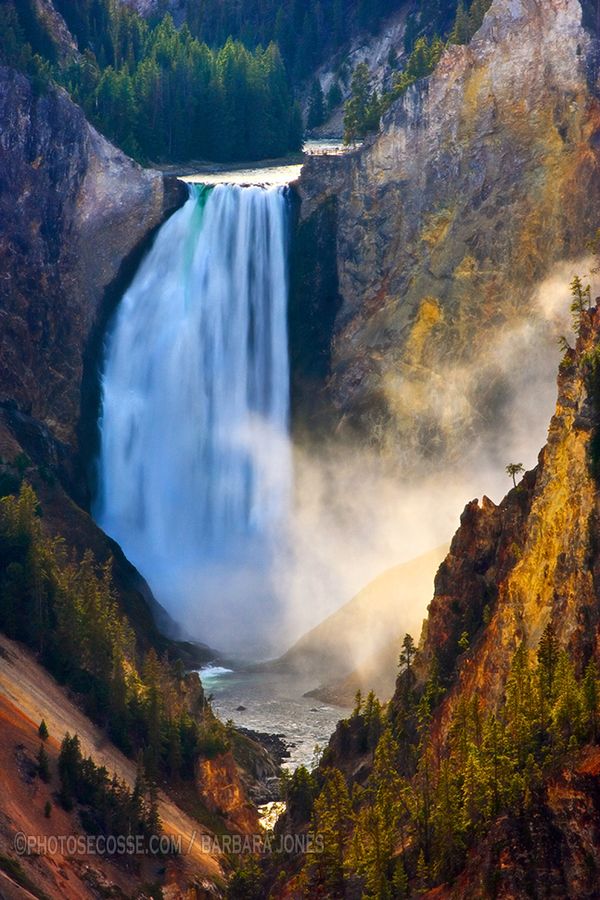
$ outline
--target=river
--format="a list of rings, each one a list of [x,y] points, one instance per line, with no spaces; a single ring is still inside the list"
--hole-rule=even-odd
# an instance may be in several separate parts
[[[212,185],[225,183],[242,185],[281,186],[291,183],[299,177],[304,160],[290,162],[286,161],[276,162],[272,165],[248,165],[209,167],[211,166],[198,166],[196,171],[183,173],[178,177],[187,182],[208,184]],[[305,156],[322,155],[338,155],[346,150],[341,142],[333,140],[314,140],[305,142]]]
[[[289,748],[290,756],[285,764],[287,768],[293,769],[300,765],[311,766],[315,758],[315,748],[325,746],[338,721],[349,714],[349,710],[322,704],[312,698],[303,697],[303,693],[315,687],[314,679],[263,672],[257,673],[237,672],[220,667],[210,667],[199,672],[207,694],[213,698],[212,704],[215,711],[223,721],[232,720],[236,725],[258,731],[281,735]]]

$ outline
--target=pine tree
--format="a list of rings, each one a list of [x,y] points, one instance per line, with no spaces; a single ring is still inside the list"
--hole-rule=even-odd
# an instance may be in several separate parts
[[[384,898],[392,896],[392,884],[395,872],[395,855],[402,809],[402,795],[405,788],[404,783],[398,773],[399,749],[389,728],[383,732],[375,754],[373,769],[367,787],[367,794],[370,799],[368,806],[362,806],[357,818],[349,860],[351,868],[359,873],[365,885],[365,897]]]
[[[563,752],[567,747],[574,748],[584,736],[585,732],[583,697],[577,681],[573,664],[567,652],[563,650],[558,655],[555,678],[555,698],[551,716],[551,732],[555,753]]]
[[[38,735],[42,741],[46,741],[49,735],[48,731],[47,726],[44,719],[42,719],[38,729]]]
[[[48,756],[44,747],[43,743],[41,743],[39,749],[37,756],[38,772],[39,776],[44,783],[49,783],[51,779]]]
[[[72,808],[78,785],[80,767],[82,759],[79,740],[77,735],[72,736],[67,732],[62,742],[58,763],[58,767],[61,783],[60,800],[64,809],[68,811]]]
[[[555,679],[559,655],[558,643],[553,625],[549,623],[544,630],[538,647],[537,656],[538,663],[537,670],[537,678],[538,724],[542,736],[549,726],[550,711],[555,697]]]
[[[146,697],[144,710],[147,733],[147,744],[145,756],[145,764],[147,773],[152,779],[156,778],[159,770],[162,751],[162,712],[161,689],[161,667],[155,650],[151,648],[146,655],[143,668],[143,678],[146,690]]]
[[[317,855],[313,864],[309,864],[307,872],[308,879],[313,879],[328,892],[327,896],[335,897],[343,895],[345,880],[344,864],[347,845],[349,841],[352,821],[352,813],[348,789],[343,775],[337,767],[327,770],[323,787],[314,804],[314,811],[311,824],[311,831],[322,838],[323,851]]]
[[[142,750],[140,751],[137,760],[137,764],[136,777],[131,797],[131,806],[130,813],[132,825],[132,829],[134,833],[139,833],[142,825],[147,819],[148,813],[146,802],[146,797],[148,789],[145,773]]]
[[[344,143],[349,144],[363,138],[370,130],[374,130],[378,125],[380,113],[379,99],[376,92],[372,92],[370,88],[370,74],[366,63],[359,63],[354,70],[351,85],[351,95],[345,106],[344,113]]]
[[[471,836],[478,833],[484,817],[485,810],[484,780],[476,753],[473,749],[468,755],[464,771],[464,776],[462,788],[462,826],[465,832]]]
[[[382,709],[379,701],[372,690],[367,695],[363,711],[363,716],[366,733],[366,743],[367,749],[372,750],[377,746],[381,734],[382,726]]]
[[[146,821],[147,823],[147,833],[150,835],[160,835],[162,831],[162,825],[159,812],[159,805],[158,788],[156,782],[151,780],[149,785],[148,794],[148,809]]]
[[[491,4],[491,0],[472,0],[469,12],[469,21],[471,35],[474,35],[482,25],[485,15]]]
[[[512,478],[514,488],[516,488],[516,477],[521,474],[525,472],[523,465],[520,463],[509,463],[505,468],[507,475]]]
[[[289,807],[299,821],[304,822],[308,821],[312,814],[314,801],[317,791],[314,778],[305,766],[299,766],[294,772],[290,779],[286,781],[283,792]]]
[[[401,654],[400,652],[399,664],[400,668],[404,668],[408,672],[410,672],[414,658],[416,654],[416,647],[413,639],[411,635],[407,633],[403,640]]]
[[[506,705],[507,735],[513,746],[518,765],[522,768],[533,748],[534,716],[534,693],[533,680],[526,646],[524,641],[517,650],[513,659],[506,687]]]
[[[508,746],[504,729],[496,716],[492,714],[486,720],[483,739],[481,759],[482,763],[482,776],[487,786],[488,798],[488,807],[486,814],[488,818],[493,818],[498,815],[505,804],[508,787],[510,767]]]
[[[573,328],[575,334],[579,335],[583,315],[586,309],[589,309],[591,305],[591,287],[588,283],[585,287],[579,275],[575,275],[570,283],[571,301],[570,311],[572,316]]]
[[[290,150],[296,152],[302,150],[304,139],[304,128],[302,114],[298,101],[294,102],[290,116],[288,144]]]
[[[592,658],[587,665],[584,676],[582,687],[582,699],[584,719],[587,723],[591,740],[595,743],[598,739],[598,718],[600,694],[600,688],[598,670],[595,660]]]
[[[338,108],[342,102],[343,98],[342,92],[338,81],[336,80],[331,83],[327,93],[327,111],[328,115],[332,114],[334,110]]]
[[[459,0],[454,25],[449,39],[452,44],[467,44],[471,37],[471,30],[472,24],[463,0]]]
[[[461,818],[461,797],[459,786],[458,768],[451,759],[445,758],[440,764],[435,793],[433,819],[433,856],[435,860],[434,870],[437,879],[445,879],[453,877],[462,861],[465,844]]]

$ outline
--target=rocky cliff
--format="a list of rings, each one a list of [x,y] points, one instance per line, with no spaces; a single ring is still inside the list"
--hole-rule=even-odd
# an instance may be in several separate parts
[[[566,648],[580,674],[591,659],[599,660],[600,609],[598,581],[600,567],[597,464],[600,421],[598,367],[600,341],[600,308],[584,314],[576,349],[567,351],[560,368],[557,406],[538,465],[498,506],[486,499],[468,504],[448,556],[438,572],[417,670],[424,681],[435,662],[450,687],[435,715],[432,732],[439,750],[450,740],[451,719],[462,699],[478,697],[484,707],[495,709],[503,695],[515,651],[523,643],[533,660],[544,630],[550,623],[560,646]],[[600,862],[598,790],[600,769],[595,745],[550,776],[530,808],[518,815],[501,817],[480,846],[473,850],[458,883],[435,896],[596,897],[596,872]],[[459,633],[468,632],[469,648],[458,646]],[[401,704],[401,682],[393,704]]]
[[[0,402],[3,408],[26,416],[60,446],[65,458],[76,459],[81,421],[82,390],[93,393],[100,338],[117,297],[150,235],[185,198],[185,187],[179,182],[138,166],[99,135],[61,89],[50,88],[40,97],[26,77],[4,67],[0,72],[0,115],[3,125],[0,141],[0,216],[4,225],[0,237],[0,257],[4,274],[0,291]]]
[[[300,204],[291,310],[325,311],[318,329],[292,325],[293,348],[297,365],[296,403],[313,422],[322,411],[330,434],[360,436],[397,461],[411,447],[430,455],[455,457],[475,442],[476,433],[494,433],[506,426],[511,390],[519,380],[519,359],[506,366],[500,358],[502,334],[526,320],[535,327],[538,314],[531,301],[532,291],[557,261],[582,256],[592,227],[598,223],[600,119],[595,90],[595,38],[582,25],[582,8],[577,0],[495,0],[469,46],[449,46],[432,76],[412,87],[385,115],[380,133],[363,147],[343,157],[310,159],[297,186]],[[319,387],[308,402],[299,395],[308,382]],[[312,255],[318,262],[309,268],[302,261]],[[541,325],[538,340],[549,341]]]
[[[85,511],[89,501],[90,481],[85,468],[94,445],[99,395],[99,368],[103,337],[110,314],[157,226],[185,200],[186,188],[178,181],[139,167],[99,135],[62,90],[50,87],[40,95],[25,76],[0,66],[0,221],[0,258],[3,275],[0,285],[0,473],[8,485],[23,476],[33,483],[41,500],[48,529],[60,535],[81,554],[90,547],[101,562],[112,556],[121,602],[143,640],[161,644],[149,609],[155,605],[148,588],[117,547],[102,534]]]
[[[330,768],[338,768],[352,788],[353,825],[347,825],[346,867],[341,877],[348,896],[376,875],[385,884],[401,869],[401,896],[508,898],[597,898],[597,874],[600,869],[600,771],[597,724],[600,615],[599,586],[600,310],[599,306],[581,314],[576,347],[566,350],[559,369],[557,406],[536,469],[526,474],[498,506],[486,498],[468,503],[448,554],[439,569],[419,649],[402,669],[391,703],[382,718],[373,702],[357,706],[350,718],[340,723],[317,772],[318,787],[331,783]],[[560,730],[585,709],[590,717],[578,733]],[[320,869],[307,859],[301,876],[320,886]],[[301,897],[304,883],[292,876],[285,897]],[[381,861],[374,861],[377,836],[387,839],[392,831]],[[530,744],[515,719],[535,721]],[[292,827],[299,806],[294,800],[280,828]],[[327,828],[322,798],[315,807],[316,822]],[[589,705],[576,690],[587,680],[592,687]],[[352,854],[358,841],[364,849],[362,858]],[[563,712],[553,705],[560,694]],[[550,683],[544,681],[544,671],[552,672]]]
[[[512,659],[521,641],[535,651],[545,626],[552,622],[559,643],[569,651],[581,671],[591,656],[600,657],[599,631],[600,611],[598,583],[600,560],[598,505],[598,485],[595,475],[598,424],[597,364],[600,335],[600,307],[584,316],[576,349],[567,352],[560,368],[556,411],[537,467],[497,506],[487,499],[467,505],[448,555],[437,573],[421,654],[422,672],[429,671],[434,657],[452,688],[438,714],[439,733],[443,735],[457,697],[478,693],[492,705],[502,693]],[[463,653],[458,642],[463,631],[468,632],[470,648]]]

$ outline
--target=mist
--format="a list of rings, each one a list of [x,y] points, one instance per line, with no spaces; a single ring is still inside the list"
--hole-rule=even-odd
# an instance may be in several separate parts
[[[254,660],[280,656],[302,635],[332,614],[381,573],[450,542],[466,503],[485,494],[498,503],[512,485],[504,469],[511,461],[534,467],[554,409],[560,334],[570,335],[569,283],[574,274],[590,272],[591,259],[561,263],[537,288],[518,320],[487,334],[468,362],[449,359],[412,379],[388,374],[383,383],[389,415],[379,447],[370,449],[333,439],[316,450],[290,444],[285,431],[287,370],[284,358],[263,396],[277,399],[276,414],[261,412],[260,403],[244,400],[245,369],[240,361],[246,327],[236,319],[238,342],[220,362],[228,388],[224,393],[217,378],[195,386],[194,373],[206,371],[183,289],[180,318],[170,320],[177,339],[171,350],[156,315],[150,341],[147,324],[148,295],[156,276],[168,302],[184,266],[189,281],[194,275],[181,251],[167,253],[173,241],[170,229],[190,231],[186,218],[195,214],[192,200],[165,228],[121,306],[105,381],[103,436],[104,490],[100,520],[146,577],[156,597],[188,636],[231,658]],[[433,590],[433,567],[426,594],[398,596],[399,631],[410,631],[417,640]],[[218,353],[222,334],[231,333],[224,276],[215,283],[223,322],[214,334]],[[283,255],[271,260],[264,242],[265,277],[272,286],[280,284]],[[241,412],[232,415],[227,393],[237,396]],[[278,196],[269,196],[272,216],[280,216]],[[179,347],[182,329],[190,348],[182,358]],[[216,396],[203,411],[207,384]],[[181,365],[185,359],[186,393],[181,393]],[[202,322],[203,306],[193,307],[194,316]],[[362,643],[365,656],[380,648]],[[210,432],[208,421],[220,421],[219,430]],[[215,194],[215,211],[227,197]],[[209,266],[202,254],[193,265]],[[248,243],[248,260],[257,253]]]
[[[413,433],[407,433],[397,459],[382,458],[381,454],[331,444],[316,455],[296,446],[294,451],[295,501],[288,540],[293,552],[275,565],[276,592],[285,598],[285,623],[279,639],[283,649],[348,601],[380,573],[450,541],[459,524],[459,517],[468,501],[486,495],[497,504],[513,485],[504,468],[509,462],[521,462],[527,470],[535,467],[556,403],[556,379],[560,353],[557,337],[564,334],[572,344],[569,283],[576,272],[592,283],[593,296],[600,285],[589,274],[593,261],[586,259],[558,264],[536,289],[528,305],[529,317],[499,330],[494,339],[466,365],[448,365],[443,372],[433,372],[423,388],[430,401],[426,410],[430,431],[444,438],[442,452],[432,453],[417,442]],[[431,589],[427,597],[398,597],[405,629],[418,640],[426,608],[432,596],[435,570],[431,570]],[[363,646],[365,658],[378,648]]]
[[[504,467],[510,462],[521,462],[527,470],[534,467],[545,441],[556,398],[556,377],[560,354],[557,337],[564,335],[572,341],[569,283],[576,272],[585,278],[591,267],[590,258],[557,265],[535,291],[527,308],[530,316],[500,329],[468,364],[448,364],[420,385],[420,420],[427,419],[427,432],[437,436],[434,450],[419,443],[417,424],[405,434],[397,455],[332,442],[321,447],[318,454],[301,446],[293,446],[293,494],[289,515],[269,546],[249,547],[212,571],[205,563],[178,574],[166,569],[164,586],[156,594],[190,634],[235,657],[258,659],[279,656],[304,634],[351,599],[373,579],[386,570],[450,542],[466,503],[485,494],[497,504],[512,486]],[[398,598],[403,627],[417,639],[432,595],[435,572],[432,568],[428,596]],[[400,383],[387,385],[387,390],[403,392],[402,403],[410,402],[410,389]],[[363,645],[364,658],[380,648]],[[429,399],[425,410],[421,404],[424,394]],[[263,455],[259,466],[270,465]],[[397,397],[388,398],[393,409]]]

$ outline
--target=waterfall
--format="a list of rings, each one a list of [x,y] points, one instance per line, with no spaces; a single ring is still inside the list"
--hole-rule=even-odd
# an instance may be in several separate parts
[[[101,445],[96,519],[145,576],[161,604],[194,635],[232,652],[259,646],[267,616],[276,615],[277,600],[269,572],[275,542],[283,540],[291,479],[291,462],[288,438],[289,378],[287,326],[286,189],[220,185],[213,188],[192,185],[188,202],[164,224],[120,305],[108,340],[102,386]]]

